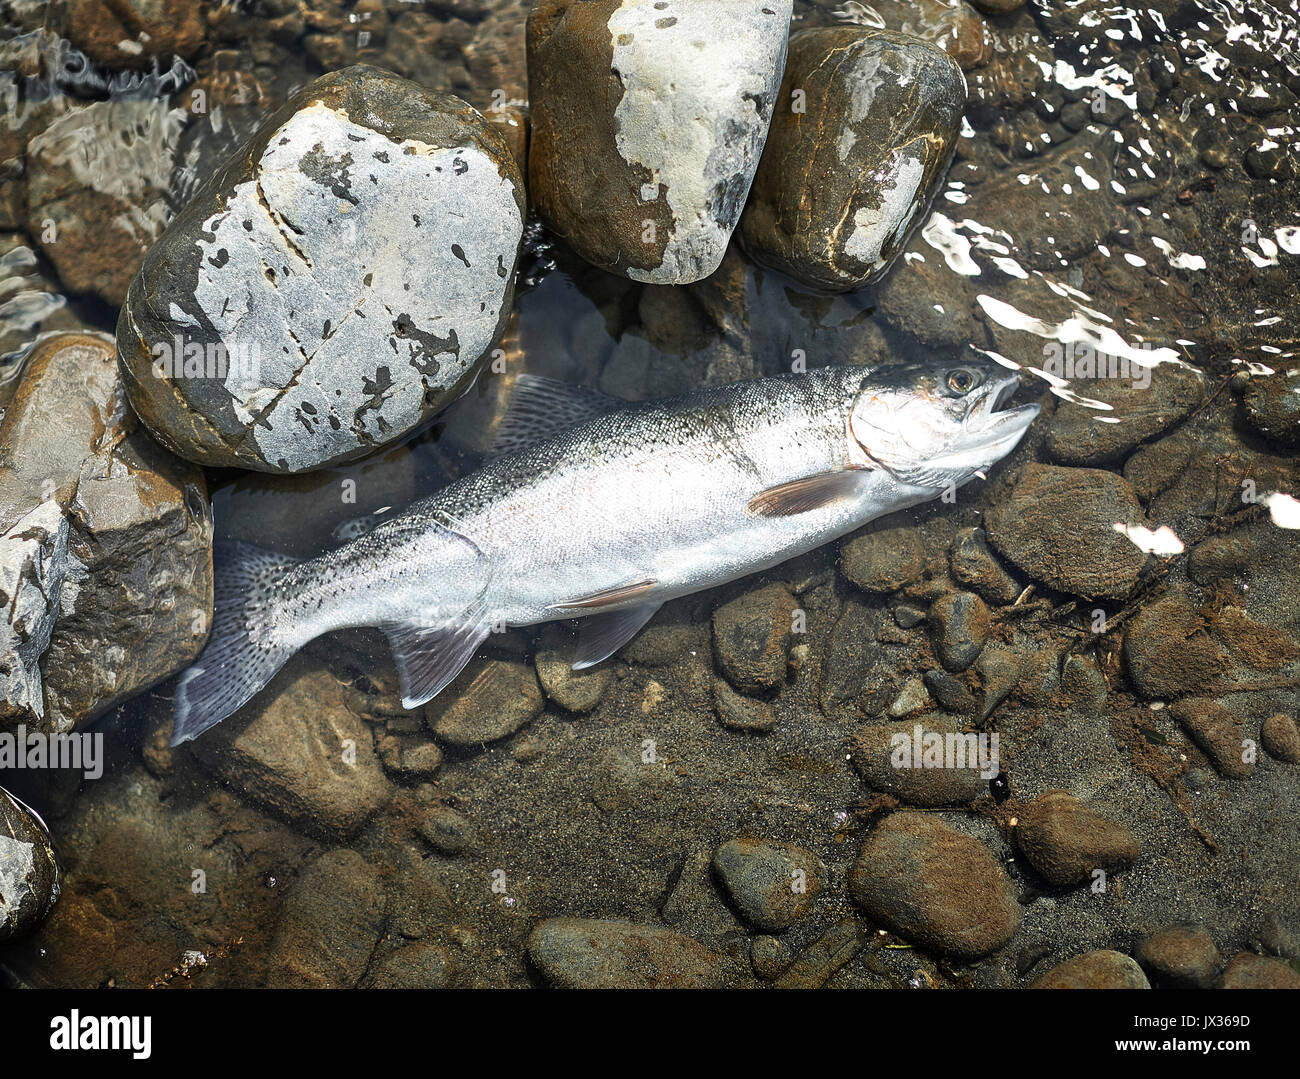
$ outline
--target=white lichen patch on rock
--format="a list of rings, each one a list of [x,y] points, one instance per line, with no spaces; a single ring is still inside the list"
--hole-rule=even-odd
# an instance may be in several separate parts
[[[918,196],[924,172],[924,163],[911,147],[896,149],[877,172],[879,203],[860,207],[854,213],[852,230],[844,242],[844,252],[875,271],[882,269],[887,260],[882,253],[888,246],[891,251],[897,248],[913,219],[924,203]],[[848,278],[854,276],[847,269],[837,266],[837,272]]]
[[[742,209],[761,155],[785,60],[792,0],[625,0],[608,20],[613,46],[613,67],[624,89],[615,111],[617,151],[628,164],[649,170],[652,180],[640,192],[646,205],[665,199],[675,221],[657,269],[628,269],[630,278],[650,283],[685,284],[706,277],[719,266]]]
[[[489,155],[474,145],[438,149],[413,139],[395,141],[319,103],[297,112],[272,135],[251,179],[236,185],[221,211],[204,222],[195,302],[231,352],[242,347],[253,362],[228,365],[225,382],[235,411],[266,461],[293,472],[392,438],[420,422],[426,394],[454,384],[491,345],[506,298],[523,224],[512,185]]]
[[[44,716],[44,694],[39,662],[48,648],[59,608],[61,588],[68,568],[68,521],[56,502],[49,500],[37,505],[0,537],[0,591],[7,599],[0,628],[0,715],[23,715],[27,710],[39,718]]]

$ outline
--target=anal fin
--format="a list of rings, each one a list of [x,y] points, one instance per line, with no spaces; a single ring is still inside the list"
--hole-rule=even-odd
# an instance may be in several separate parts
[[[579,670],[596,665],[611,655],[634,637],[660,607],[661,603],[651,603],[640,606],[602,612],[585,617],[579,622],[579,639],[572,669]]]
[[[411,624],[391,622],[380,626],[388,638],[399,677],[403,708],[416,709],[436,696],[462,671],[482,642],[492,631],[488,620],[467,620],[436,627],[425,627]]]
[[[558,611],[575,610],[600,609],[648,595],[659,585],[658,580],[650,578],[591,593],[548,605],[548,609]]]

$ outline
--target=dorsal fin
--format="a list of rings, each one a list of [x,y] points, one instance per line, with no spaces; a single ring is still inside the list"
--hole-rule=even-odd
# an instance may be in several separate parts
[[[588,387],[577,386],[545,377],[521,373],[514,380],[509,407],[499,426],[492,448],[494,454],[505,453],[525,447],[593,417],[628,403]]]

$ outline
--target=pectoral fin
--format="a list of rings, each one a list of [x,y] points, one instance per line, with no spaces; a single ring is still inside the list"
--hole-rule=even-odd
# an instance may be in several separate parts
[[[792,516],[826,507],[838,502],[858,497],[870,474],[868,470],[852,468],[812,475],[771,487],[754,496],[747,505],[749,512],[755,516],[774,517]]]
[[[578,645],[572,669],[579,670],[596,665],[611,655],[634,637],[660,607],[660,603],[652,603],[641,606],[604,612],[583,618],[580,623]]]

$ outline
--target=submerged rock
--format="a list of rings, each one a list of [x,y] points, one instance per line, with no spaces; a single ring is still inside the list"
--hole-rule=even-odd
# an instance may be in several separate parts
[[[806,849],[793,844],[741,837],[723,844],[715,852],[712,863],[714,872],[743,920],[754,929],[766,933],[781,933],[809,913],[822,886],[824,871],[818,858]]]
[[[294,96],[266,120],[255,137],[213,175],[155,245],[132,284],[118,322],[118,346],[133,407],[165,445],[199,463],[276,472],[304,471],[361,455],[397,438],[442,408],[466,386],[508,319],[525,206],[522,176],[502,136],[480,114],[455,96],[434,93],[379,69],[359,66],[328,74]]]
[[[60,870],[47,829],[36,814],[0,786],[0,944],[30,933],[49,913],[59,896]]]
[[[92,292],[111,305],[122,304],[130,283],[151,245],[162,235],[172,212],[168,199],[170,179],[187,113],[160,100],[119,99],[93,102],[64,113],[29,141],[27,152],[28,184],[27,230],[56,269],[63,285],[72,292]]]
[[[941,713],[932,713],[908,722],[872,725],[862,729],[850,744],[851,764],[871,790],[885,793],[911,805],[926,807],[967,804],[988,793],[988,777],[981,776],[977,753],[971,752],[961,767],[947,767],[941,751],[933,755],[927,767],[925,739],[937,735],[941,746],[949,743],[973,749],[976,744],[971,733],[962,731],[963,721]]]
[[[664,928],[618,921],[571,918],[554,918],[539,923],[528,939],[528,955],[550,984],[562,988],[712,988],[718,985],[720,974],[719,957],[694,939]]]
[[[1053,588],[1089,598],[1123,598],[1131,591],[1147,561],[1147,554],[1114,527],[1116,523],[1139,526],[1147,521],[1140,503],[1128,482],[1111,472],[1093,469],[1067,468],[1037,464],[1028,465],[1009,497],[992,507],[987,516],[987,535],[994,549],[1028,576]]]
[[[1142,942],[1137,958],[1162,984],[1174,988],[1209,989],[1223,964],[1220,954],[1211,936],[1202,925],[1174,927],[1157,932]]]
[[[426,723],[439,739],[451,745],[466,746],[492,742],[512,734],[534,719],[544,708],[544,698],[534,670],[525,663],[495,659],[475,661],[426,707]]]
[[[308,656],[296,656],[271,686],[240,711],[191,745],[201,764],[224,782],[308,834],[331,840],[351,838],[388,801],[391,791],[376,755],[370,729],[344,706],[341,687],[331,674],[316,667]]]
[[[1286,369],[1267,375],[1254,375],[1245,386],[1241,395],[1241,412],[1243,421],[1250,429],[1281,446],[1295,448],[1300,442],[1300,374],[1294,369]]]
[[[11,599],[0,622],[0,666],[9,674],[0,693],[0,720],[62,730],[91,721],[110,708],[182,668],[198,654],[206,635],[212,607],[211,522],[202,473],[167,453],[144,432],[126,404],[111,341],[92,334],[60,334],[42,341],[28,357],[23,377],[0,423],[0,586]]]
[[[288,896],[276,928],[267,965],[267,986],[273,988],[353,988],[362,977],[384,926],[385,892],[379,867],[370,865],[357,851],[344,849],[327,851],[305,868]]]
[[[542,0],[529,15],[527,44],[530,96],[529,192],[544,221],[587,260],[604,269],[647,283],[682,284],[705,278],[719,266],[744,205],[765,140],[784,63],[792,0]]]
[[[849,889],[854,898],[872,918],[937,954],[973,959],[997,949],[1010,939],[1020,924],[1021,912],[1007,874],[986,845],[930,814],[912,811],[892,813],[870,833],[849,875]]]
[[[1057,407],[1046,429],[1046,447],[1051,456],[1064,464],[1099,466],[1118,461],[1143,442],[1153,438],[1188,416],[1200,403],[1205,394],[1205,379],[1193,368],[1168,363],[1144,370],[1135,364],[1130,367],[1131,378],[1104,377],[1105,370],[1099,370],[1094,380],[1078,375],[1070,387],[1082,396],[1112,406],[1104,411],[1068,402]]]
[[[1151,989],[1150,984],[1135,960],[1116,951],[1103,949],[1086,953],[1056,965],[1030,983],[1030,989]]]
[[[742,692],[758,692],[776,687],[785,681],[797,605],[796,600],[782,584],[770,584],[746,593],[718,608],[713,617],[715,651],[719,665],[730,683]]]
[[[881,276],[903,249],[912,229],[921,222],[953,153],[967,96],[961,67],[936,46],[904,34],[845,26],[805,29],[790,37],[789,57],[768,140],[741,225],[743,246],[754,258],[812,286],[834,291],[856,289]]]
[[[1019,811],[1016,835],[1018,845],[1034,868],[1054,886],[1068,886],[1088,880],[1096,869],[1112,872],[1131,865],[1140,855],[1140,846],[1135,836],[1123,825],[1099,814],[1063,790],[1048,790]]]

